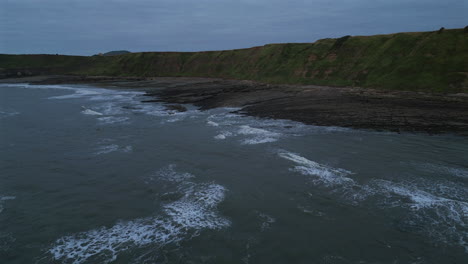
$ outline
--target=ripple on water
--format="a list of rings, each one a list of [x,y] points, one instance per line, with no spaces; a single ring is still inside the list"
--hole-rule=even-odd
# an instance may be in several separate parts
[[[5,201],[17,199],[16,198],[15,196],[0,196],[0,214],[4,209],[3,205]]]
[[[4,109],[0,108],[0,119],[2,119],[12,117],[20,114],[20,113],[14,110],[10,109]]]

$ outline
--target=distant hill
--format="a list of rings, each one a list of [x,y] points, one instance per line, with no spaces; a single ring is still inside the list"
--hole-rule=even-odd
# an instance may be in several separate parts
[[[132,53],[129,51],[124,50],[120,50],[118,51],[112,51],[102,54],[102,56],[112,56],[125,54]]]
[[[326,85],[331,86],[354,86],[394,90],[404,90],[438,92],[468,92],[468,28],[463,29],[449,29],[427,32],[414,32],[367,36],[347,36],[335,39],[330,38],[319,40],[313,43],[299,43],[273,44],[245,49],[201,52],[154,52],[124,53],[118,56],[93,56],[31,55],[0,55],[0,76],[26,75],[20,73],[43,74],[74,74],[94,76],[133,76],[148,77],[167,76],[206,77],[251,80],[269,83]],[[116,51],[105,54],[115,55]]]

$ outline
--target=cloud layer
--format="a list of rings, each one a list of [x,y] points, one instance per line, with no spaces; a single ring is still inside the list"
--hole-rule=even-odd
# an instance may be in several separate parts
[[[468,3],[464,0],[396,0],[390,1],[382,0],[254,0],[135,0],[0,0],[0,53],[53,53],[87,55],[114,50],[125,49],[133,51],[191,51],[242,48],[280,42],[311,42],[321,38],[350,35],[363,35],[409,31],[435,30],[443,26],[447,28],[464,27],[466,22],[465,16],[468,12]]]

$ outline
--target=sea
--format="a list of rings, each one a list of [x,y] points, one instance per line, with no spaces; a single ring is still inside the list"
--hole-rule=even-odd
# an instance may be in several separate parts
[[[468,263],[468,138],[449,134],[399,133],[314,126],[286,120],[261,119],[244,115],[234,108],[220,108],[202,111],[191,105],[183,112],[168,110],[164,103],[143,103],[147,98],[142,91],[112,87],[102,88],[89,85],[52,85],[0,84],[0,263],[70,263],[240,263],[244,264],[301,263],[393,263]]]

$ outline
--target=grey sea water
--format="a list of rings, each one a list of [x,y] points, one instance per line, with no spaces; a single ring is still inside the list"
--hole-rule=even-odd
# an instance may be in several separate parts
[[[183,113],[168,111],[160,104],[139,102],[144,99],[141,92],[104,89],[91,86],[0,84],[0,263],[327,263],[468,263],[468,139],[452,135],[396,134],[328,127],[309,126],[290,121],[259,119],[232,114],[233,109],[218,109],[202,112],[191,106]]]

